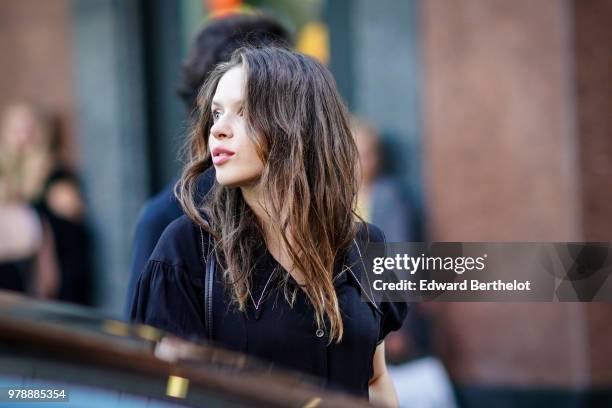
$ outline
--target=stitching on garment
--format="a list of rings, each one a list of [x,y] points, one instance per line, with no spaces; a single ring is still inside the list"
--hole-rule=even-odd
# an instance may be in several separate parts
[[[355,239],[353,239],[353,240],[355,244],[363,267],[363,271],[367,279],[370,290],[370,294],[372,297],[372,302],[376,307],[378,310],[378,306],[373,300],[374,296],[371,290],[372,286],[367,273],[365,264],[363,260],[363,256],[357,243]]]
[[[377,311],[381,312],[378,306],[374,300],[373,299],[373,295],[370,290],[370,295],[371,293],[372,297],[368,296],[367,292],[362,285],[360,281],[356,276],[351,267],[345,265],[346,270],[351,273],[351,274],[359,286],[366,297],[374,306]],[[368,282],[370,285],[369,278],[367,277],[367,273],[365,270],[365,264],[363,261],[361,252],[357,243],[355,239],[353,239],[353,241],[357,248],[361,262],[364,268],[364,272],[366,275],[367,280],[368,278]]]
[[[350,267],[346,267],[346,269],[353,277],[361,289],[362,292],[366,297],[371,304],[380,312],[381,312],[378,306],[368,294],[365,290],[356,276]]]

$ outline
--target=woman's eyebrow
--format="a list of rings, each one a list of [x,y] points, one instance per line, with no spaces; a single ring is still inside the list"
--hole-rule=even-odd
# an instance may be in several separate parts
[[[244,99],[238,99],[240,100],[235,100],[230,102],[228,105],[232,107],[236,107],[241,108],[244,106]],[[213,100],[211,103],[211,107],[222,107],[225,105],[224,104],[217,100]]]

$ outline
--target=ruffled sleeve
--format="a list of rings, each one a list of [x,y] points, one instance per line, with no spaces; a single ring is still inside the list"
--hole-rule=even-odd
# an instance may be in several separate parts
[[[380,304],[380,308],[383,314],[381,318],[379,335],[377,345],[381,343],[390,332],[399,330],[402,326],[403,323],[406,318],[408,311],[408,305],[404,302],[384,302]]]
[[[381,343],[390,332],[399,330],[402,326],[406,318],[408,311],[408,306],[406,302],[392,302],[388,299],[384,299],[377,303],[379,309],[382,315],[380,319],[379,333],[378,338],[377,345]],[[383,232],[376,226],[369,224],[367,229],[368,233],[367,241],[374,243],[385,243],[386,239]]]
[[[145,269],[139,281],[133,298],[130,315],[132,321],[153,326],[181,337],[189,339],[205,338],[206,334],[203,323],[203,317],[200,312],[203,307],[195,287],[185,278],[187,274],[179,267],[153,260],[149,260],[146,265]]]
[[[191,229],[189,224],[179,218],[165,230],[152,255],[145,267],[136,285],[130,308],[130,321],[150,325],[178,336],[188,339],[206,339],[206,332],[204,326],[202,280],[203,269]]]

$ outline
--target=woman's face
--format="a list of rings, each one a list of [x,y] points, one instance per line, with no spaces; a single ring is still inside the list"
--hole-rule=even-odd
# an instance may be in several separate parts
[[[32,113],[28,108],[21,106],[16,106],[9,109],[6,113],[2,131],[4,141],[8,147],[15,150],[36,147],[42,143],[42,139],[40,129],[38,128],[36,119]]]
[[[243,111],[245,80],[245,72],[242,66],[236,66],[227,71],[220,79],[214,95],[211,108],[213,119],[208,145],[216,172],[216,180],[222,185],[230,187],[241,187],[250,185],[261,176],[264,164],[258,155],[254,144],[248,133],[247,121]]]
[[[368,185],[374,181],[377,175],[379,166],[380,158],[379,146],[377,136],[371,133],[371,131],[361,126],[356,126],[353,130],[355,141],[358,149],[360,165],[360,175],[362,183]]]

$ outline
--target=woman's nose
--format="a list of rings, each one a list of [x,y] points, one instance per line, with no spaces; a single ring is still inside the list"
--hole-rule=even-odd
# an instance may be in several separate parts
[[[231,127],[227,120],[222,115],[213,125],[211,128],[211,132],[212,136],[218,139],[223,138],[231,137],[232,135]]]

